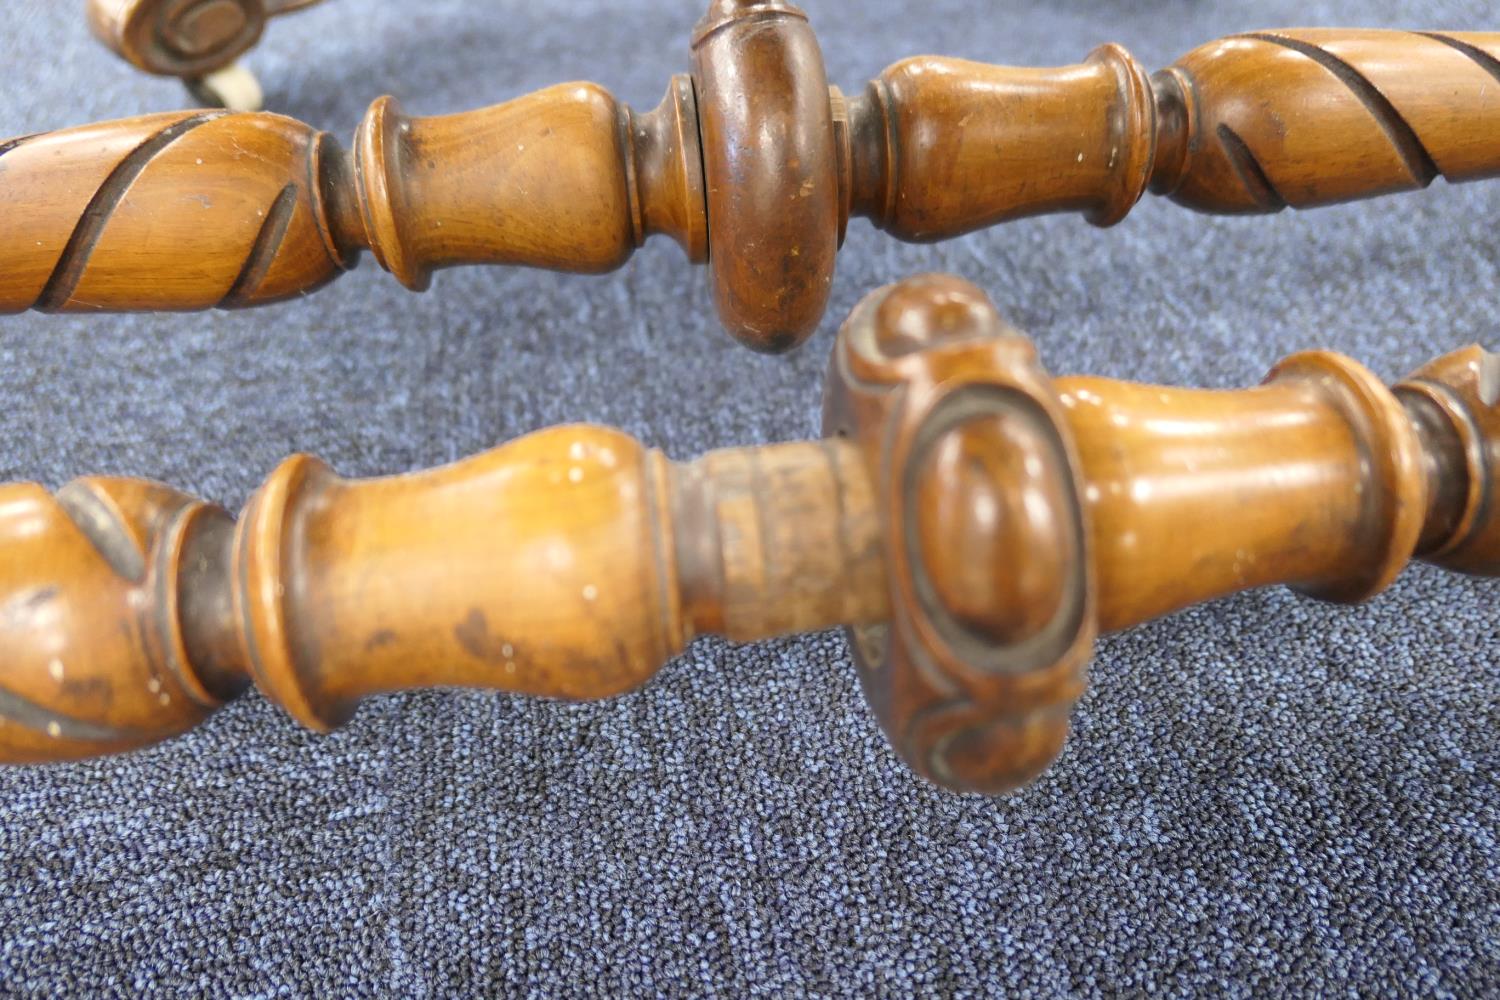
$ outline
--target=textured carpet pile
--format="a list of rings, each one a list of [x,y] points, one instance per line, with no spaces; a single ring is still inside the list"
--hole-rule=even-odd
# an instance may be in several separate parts
[[[0,770],[0,996],[433,997],[520,994],[1372,994],[1478,996],[1500,993],[1500,615],[1497,584],[1416,568],[1362,608],[1326,607],[1278,589],[1233,597],[1102,641],[1065,756],[1036,786],[1003,801],[951,796],[915,780],[891,754],[859,694],[845,642],[835,633],[745,647],[701,640],[642,692],[577,707],[477,692],[422,692],[378,698],[333,737],[308,735],[256,694],[229,706],[195,733],[155,749],[78,766]],[[91,471],[149,476],[236,508],[286,453],[311,451],[347,475],[377,475],[440,464],[558,421],[615,424],[682,459],[714,447],[799,438],[815,431],[823,366],[839,319],[867,289],[919,270],[950,270],[978,282],[1036,343],[1052,371],[1225,387],[1255,383],[1279,356],[1315,345],[1350,352],[1387,378],[1476,339],[1498,347],[1500,182],[1451,187],[1441,181],[1421,194],[1271,218],[1209,219],[1150,199],[1110,231],[1067,216],[1020,222],[937,246],[902,246],[861,221],[851,225],[824,328],[791,357],[752,356],[717,329],[703,271],[657,240],[617,274],[596,278],[493,268],[446,272],[428,295],[410,295],[371,261],[305,301],[234,315],[0,318],[0,478],[57,485]],[[336,0],[273,26],[252,58],[273,108],[347,137],[370,99],[390,91],[415,115],[457,111],[570,78],[596,79],[638,107],[654,107],[670,73],[683,70],[698,3]],[[1114,39],[1154,68],[1222,33],[1303,24],[1500,30],[1492,4],[1475,0],[922,2],[807,0],[834,80],[850,90],[898,57],[925,51],[1016,64],[1063,65]],[[0,7],[0,134],[19,134],[182,105],[177,84],[136,74],[88,38],[79,3],[13,0]]]

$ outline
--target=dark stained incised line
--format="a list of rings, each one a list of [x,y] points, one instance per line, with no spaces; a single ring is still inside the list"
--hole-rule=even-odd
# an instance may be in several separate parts
[[[156,155],[179,138],[201,125],[223,116],[227,112],[215,111],[190,116],[167,126],[143,142],[117,164],[95,193],[79,220],[50,278],[34,305],[38,309],[51,312],[63,308],[71,298],[85,271],[90,257],[108,222],[131,185]]]
[[[1295,38],[1269,33],[1253,33],[1245,36],[1295,51],[1320,64],[1338,78],[1365,107],[1386,133],[1414,182],[1420,187],[1427,187],[1441,172],[1411,125],[1380,90],[1354,67],[1324,49]]]
[[[0,141],[0,158],[25,144],[41,133],[37,133]]]
[[[1466,56],[1500,82],[1500,60],[1481,49],[1453,36],[1435,32],[1419,32],[1418,34],[1444,44]]]
[[[66,485],[55,494],[56,503],[121,579],[137,583],[142,582],[146,575],[146,559],[114,505],[95,487],[85,480],[76,480]]]
[[[134,734],[127,730],[101,725],[55,712],[0,686],[0,716],[34,731],[59,739],[97,743],[111,743],[131,739]]]
[[[1288,204],[1270,180],[1261,164],[1242,137],[1227,124],[1220,124],[1216,131],[1231,164],[1245,189],[1258,204],[1267,211],[1276,212],[1285,208]]]
[[[245,305],[262,283],[279,253],[297,205],[298,189],[296,184],[288,183],[279,193],[267,215],[238,276],[220,303],[220,308],[233,308]]]

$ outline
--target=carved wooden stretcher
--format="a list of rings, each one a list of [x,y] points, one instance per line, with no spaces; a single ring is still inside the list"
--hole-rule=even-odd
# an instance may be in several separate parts
[[[407,118],[390,97],[375,102],[348,151],[305,124],[274,115],[185,112],[152,115],[0,143],[0,310],[186,310],[257,305],[307,293],[338,276],[366,249],[404,284],[420,291],[436,268],[485,262],[600,273],[620,266],[651,234],[666,234],[711,272],[719,316],[731,333],[758,350],[782,350],[808,337],[825,312],[838,248],[850,216],[863,216],[902,240],[933,241],[1043,211],[1078,211],[1101,227],[1120,221],[1148,188],[1200,211],[1247,213],[1306,207],[1496,174],[1500,160],[1500,35],[1328,30],[1271,31],[1237,36],[1203,46],[1153,77],[1120,46],[1103,45],[1078,66],[1024,70],[923,55],[894,65],[856,95],[829,88],[814,31],[800,10],[778,0],[715,0],[692,38],[692,74],[675,77],[655,111],[636,113],[594,83],[567,83],[484,110],[433,118]],[[120,0],[94,8],[99,31],[136,62],[175,72],[166,50],[211,47],[187,28],[250,41],[274,7],[254,0]]]
[[[255,495],[237,526],[224,511],[150,482],[105,478],[80,479],[53,495],[30,483],[0,488],[0,761],[64,760],[143,746],[185,731],[252,682],[305,725],[324,731],[349,719],[361,697],[421,685],[466,685],[563,698],[604,698],[638,686],[699,633],[743,641],[845,624],[868,698],[900,754],[921,774],[960,791],[1001,792],[1034,778],[1061,751],[1095,637],[1231,591],[1285,582],[1327,601],[1357,602],[1383,590],[1412,557],[1468,573],[1500,574],[1500,358],[1473,347],[1444,356],[1390,390],[1350,358],[1318,351],[1284,359],[1259,388],[1230,392],[1166,388],[1087,378],[1052,379],[976,288],[934,275],[872,293],[842,328],[830,366],[823,440],[721,451],[680,464],[612,429],[576,425],[539,432],[445,469],[366,482],[346,481],[305,455],[287,460]]]

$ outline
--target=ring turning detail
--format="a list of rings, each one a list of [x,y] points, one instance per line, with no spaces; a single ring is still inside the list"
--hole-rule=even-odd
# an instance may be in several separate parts
[[[814,30],[802,10],[780,0],[715,0],[692,37],[692,74],[674,78],[656,110],[637,114],[594,83],[566,83],[486,109],[430,118],[405,117],[389,97],[371,107],[349,152],[309,126],[276,115],[179,113],[94,125],[0,143],[0,186],[10,208],[0,222],[0,310],[188,310],[271,302],[311,292],[351,266],[364,248],[410,288],[425,289],[432,270],[463,264],[511,264],[592,273],[614,270],[653,233],[670,236],[710,271],[718,315],[729,331],[756,350],[781,351],[806,340],[827,309],[837,251],[851,217],[863,217],[903,241],[937,241],[1023,216],[1071,210],[1104,227],[1122,220],[1148,188],[1198,211],[1245,214],[1307,207],[1500,174],[1500,34],[1338,30],[1265,31],[1230,37],[1198,48],[1153,77],[1119,45],[1102,45],[1077,66],[1019,69],[926,55],[898,62],[856,94],[829,87]],[[251,0],[95,1],[95,18],[106,38],[129,39],[163,21],[219,31],[292,6]],[[115,46],[142,65],[162,66],[167,43],[129,41]]]
[[[979,290],[953,277],[923,276],[871,293],[843,325],[830,362],[822,440],[723,450],[680,464],[607,427],[566,426],[538,432],[447,468],[369,481],[348,481],[306,455],[287,460],[255,495],[237,525],[224,511],[152,482],[85,478],[53,494],[31,483],[0,488],[0,762],[61,761],[144,746],[182,733],[252,684],[307,726],[323,731],[348,721],[362,698],[410,687],[458,685],[569,699],[610,697],[637,687],[700,633],[743,641],[845,625],[867,699],[898,754],[919,773],[957,791],[1000,793],[1036,778],[1062,751],[1095,636],[1243,589],[1284,583],[1323,600],[1357,602],[1382,590],[1413,557],[1470,574],[1500,575],[1500,358],[1473,346],[1442,357],[1389,390],[1354,360],[1321,351],[1288,357],[1252,390],[1204,391],[1050,375]],[[1232,521],[1205,515],[1232,507]]]

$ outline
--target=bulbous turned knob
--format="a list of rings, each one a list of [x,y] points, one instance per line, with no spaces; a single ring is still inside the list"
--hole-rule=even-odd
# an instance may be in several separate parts
[[[873,330],[876,346],[886,356],[895,357],[919,351],[940,342],[987,337],[995,335],[997,315],[991,302],[978,288],[966,281],[947,274],[926,274],[911,278],[891,287],[879,300],[874,317]]]
[[[271,12],[264,0],[89,0],[89,18],[95,34],[120,55],[147,73],[196,78],[228,65],[259,41]]]
[[[694,73],[707,207],[711,278],[719,314],[727,329],[743,343],[762,352],[779,352],[800,344],[817,327],[829,299],[838,244],[841,197],[832,110],[821,51],[804,12],[792,5],[774,0],[715,0],[693,34]]]
[[[919,553],[929,572],[934,595],[958,626],[986,642],[1013,646],[1034,638],[1055,618],[1065,602],[1067,576],[1081,553],[1058,512],[1066,509],[1065,489],[1055,478],[1035,476],[1048,459],[1050,443],[1036,425],[999,416],[983,416],[934,442],[916,473],[914,492]]]
[[[1006,326],[982,292],[957,278],[925,275],[873,294],[854,312],[838,341],[825,408],[825,430],[856,438],[877,476],[892,609],[889,625],[850,630],[865,693],[898,753],[922,775],[957,790],[994,794],[1014,789],[1034,778],[1056,758],[1067,736],[1070,709],[1085,687],[1084,669],[1096,630],[1087,523],[1074,449],[1060,401],[1029,343]]]
[[[1034,423],[981,415],[934,442],[916,470],[913,482],[917,538],[922,559],[929,568],[933,589],[956,623],[991,642],[1014,644],[1033,637],[1055,617],[1065,598],[1064,580],[1080,553],[1057,514],[1068,503],[1056,479],[1035,476],[1047,459],[1050,443]],[[873,323],[875,345],[893,359],[940,345],[996,336],[998,319],[993,305],[975,286],[953,276],[933,274],[916,277],[891,288],[876,308]]]

